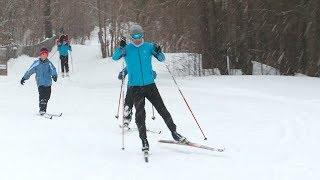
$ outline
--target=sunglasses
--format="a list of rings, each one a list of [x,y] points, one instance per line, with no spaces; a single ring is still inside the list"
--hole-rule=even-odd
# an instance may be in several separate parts
[[[141,34],[131,34],[131,38],[136,40],[139,39],[143,38],[143,35]]]

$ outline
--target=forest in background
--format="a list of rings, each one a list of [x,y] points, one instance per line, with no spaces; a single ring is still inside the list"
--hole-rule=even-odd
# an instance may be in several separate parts
[[[252,74],[252,61],[260,62],[278,69],[282,75],[292,75],[299,73],[314,76],[320,76],[320,0],[190,0],[1,0],[0,5],[0,45],[5,47],[15,45],[34,45],[48,38],[63,33],[69,34],[76,43],[84,43],[84,40],[90,37],[90,33],[96,26],[100,28],[103,56],[110,56],[120,37],[123,36],[129,22],[136,22],[144,27],[146,40],[154,41],[161,45],[166,52],[182,52],[202,54],[202,68],[207,69],[219,68],[221,74],[228,74],[226,59],[229,58],[231,67],[235,69],[241,69],[243,74]]]

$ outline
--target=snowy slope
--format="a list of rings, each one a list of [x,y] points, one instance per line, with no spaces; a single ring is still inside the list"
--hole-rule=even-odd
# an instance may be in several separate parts
[[[151,120],[151,105],[147,101],[147,125],[149,129],[164,131],[162,135],[148,134],[151,147],[150,164],[144,163],[141,151],[141,144],[136,131],[125,134],[125,151],[121,151],[121,132],[115,119],[120,83],[116,78],[122,66],[121,62],[114,63],[109,59],[100,59],[99,48],[95,39],[85,46],[73,45],[74,74],[68,79],[59,78],[53,86],[52,98],[49,103],[48,112],[64,112],[63,118],[52,120],[44,119],[35,115],[38,111],[37,92],[33,77],[23,86],[19,85],[20,78],[34,59],[24,56],[9,61],[9,77],[0,77],[0,162],[0,180],[7,180],[125,180],[142,180],[146,179],[159,180],[168,179],[269,180],[289,180],[302,179],[315,180],[320,178],[318,165],[320,148],[319,142],[320,136],[319,128],[320,106],[320,79],[304,77],[254,76],[216,76],[196,78],[190,77],[178,78],[179,83],[208,137],[208,141],[204,142],[201,134],[186,108],[170,76],[161,63],[155,62],[155,66],[158,72],[157,84],[167,106],[178,126],[178,130],[192,141],[214,146],[226,146],[227,152],[219,153],[172,145],[158,144],[158,139],[172,139],[164,123],[157,113],[155,121]],[[52,61],[58,66],[58,56],[54,55]]]

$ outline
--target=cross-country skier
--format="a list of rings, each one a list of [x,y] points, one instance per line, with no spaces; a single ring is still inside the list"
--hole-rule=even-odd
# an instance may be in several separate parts
[[[25,82],[25,81],[29,79],[31,75],[35,73],[36,74],[35,78],[37,83],[39,95],[39,106],[40,110],[39,111],[40,115],[44,115],[46,112],[47,108],[47,104],[49,100],[51,95],[51,92],[52,78],[56,83],[57,79],[57,74],[55,66],[48,60],[48,49],[43,47],[40,51],[40,56],[38,60],[34,61],[34,62],[24,75],[20,82],[23,86]]]
[[[61,69],[62,77],[69,76],[69,65],[68,61],[69,57],[69,51],[72,51],[68,38],[68,35],[61,35],[58,41],[58,45],[57,43],[59,53],[60,55],[61,65]],[[65,73],[66,71],[66,75]]]
[[[123,57],[125,58],[126,65],[128,73],[128,84],[132,89],[133,96],[133,100],[136,111],[135,118],[137,126],[139,131],[139,135],[142,141],[142,151],[149,151],[149,144],[147,138],[145,120],[146,116],[145,107],[145,98],[147,98],[152,104],[164,120],[167,126],[171,132],[172,136],[175,141],[184,142],[188,140],[184,137],[176,132],[176,127],[170,114],[165,106],[154,81],[153,73],[152,68],[152,56],[154,56],[158,61],[163,62],[165,59],[165,57],[161,50],[160,46],[154,43],[144,42],[144,33],[142,27],[139,25],[132,25],[130,28],[130,35],[133,42],[126,45],[122,39],[120,42],[120,47],[116,49],[112,57],[116,61]]]
[[[133,99],[133,93],[132,89],[128,84],[124,105],[124,112],[123,116],[124,122],[123,126],[126,127],[128,127],[131,121],[132,117]],[[126,66],[119,74],[118,77],[119,80],[124,80],[126,76],[128,73]],[[155,78],[156,80],[157,75],[155,71],[153,71],[154,80]]]

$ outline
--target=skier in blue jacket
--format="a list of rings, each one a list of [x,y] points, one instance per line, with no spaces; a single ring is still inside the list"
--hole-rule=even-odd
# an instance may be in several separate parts
[[[126,95],[123,108],[124,108],[124,112],[123,117],[124,120],[123,125],[125,127],[129,127],[129,125],[131,121],[132,117],[133,99],[133,89],[132,87],[128,85],[127,88]],[[128,73],[126,66],[119,74],[118,77],[119,80],[124,80]],[[157,75],[157,74],[154,70],[153,73],[154,79],[156,79]]]
[[[69,62],[68,64],[69,51],[72,51],[70,44],[68,40],[68,36],[66,35],[61,35],[57,45],[60,56],[61,64],[61,69],[62,77],[69,76]],[[65,73],[66,71],[66,75]]]
[[[48,49],[44,48],[43,47],[40,51],[40,58],[34,62],[24,75],[20,82],[23,86],[25,82],[25,81],[29,79],[31,75],[35,73],[36,82],[38,87],[39,97],[39,104],[40,112],[39,110],[40,115],[44,115],[46,112],[47,108],[47,104],[49,100],[51,95],[51,92],[52,78],[56,83],[57,79],[57,74],[56,69],[52,63],[48,60]]]
[[[176,127],[170,114],[164,104],[156,85],[155,85],[152,67],[152,56],[154,56],[158,61],[163,62],[165,59],[165,57],[161,50],[160,46],[154,43],[144,42],[144,35],[142,27],[138,25],[134,25],[130,27],[130,34],[132,43],[127,44],[123,38],[120,42],[120,47],[116,49],[112,57],[115,61],[120,59],[124,57],[128,73],[128,85],[132,88],[133,94],[133,100],[136,111],[135,118],[136,122],[139,132],[140,139],[142,140],[142,151],[149,151],[149,144],[147,138],[145,120],[146,116],[145,107],[145,98],[147,98],[152,104],[164,120],[167,126],[171,132],[173,139],[180,142],[187,142],[186,138],[176,132]]]

